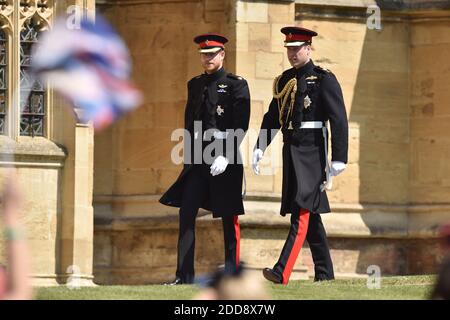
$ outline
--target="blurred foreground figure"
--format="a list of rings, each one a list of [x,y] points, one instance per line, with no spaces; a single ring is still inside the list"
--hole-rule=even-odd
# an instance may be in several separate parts
[[[233,272],[227,272],[223,269],[218,270],[207,283],[204,289],[194,297],[194,300],[267,300],[271,299],[263,282],[261,277],[255,273],[253,273],[248,270],[241,264],[239,268]]]
[[[450,300],[450,224],[443,226],[440,230],[441,249],[443,250],[444,256],[440,269],[436,283],[433,291],[430,298],[439,300],[443,299],[446,300]]]
[[[21,200],[21,195],[14,180],[10,178],[4,188],[3,193],[0,199],[0,215],[4,229],[4,237],[6,242],[7,262],[7,268],[0,267],[0,300],[23,300],[32,298],[32,289],[29,277],[30,271],[30,264],[29,253],[25,238],[24,232],[19,221],[19,215]]]
[[[47,32],[40,40],[39,45],[34,49],[32,66],[35,76],[45,83],[49,81],[56,91],[69,100],[74,106],[80,110],[77,115],[83,123],[92,121],[95,129],[99,130],[110,124],[125,113],[137,107],[141,101],[141,94],[130,81],[131,64],[129,52],[123,41],[106,21],[97,15],[95,22],[88,20],[83,20],[78,28],[69,29],[65,19],[59,20],[51,31]]]

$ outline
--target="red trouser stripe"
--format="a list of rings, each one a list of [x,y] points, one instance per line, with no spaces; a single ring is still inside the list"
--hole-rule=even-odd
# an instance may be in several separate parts
[[[299,218],[299,223],[297,233],[292,250],[291,251],[285,268],[282,275],[282,283],[286,285],[289,281],[290,276],[299,253],[305,240],[307,234],[310,214],[308,210],[304,209],[300,209]]]
[[[239,224],[238,217],[236,214],[234,217],[234,224],[236,240],[236,266],[239,266],[240,262],[240,228]]]

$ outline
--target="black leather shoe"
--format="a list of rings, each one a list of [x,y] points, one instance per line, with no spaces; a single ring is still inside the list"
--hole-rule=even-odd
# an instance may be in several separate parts
[[[277,284],[281,284],[282,282],[282,277],[277,274],[273,269],[269,268],[264,268],[263,270],[263,274],[266,279],[272,282]]]
[[[183,283],[182,279],[178,277],[176,277],[173,281],[169,282],[163,283],[163,285],[182,285]]]

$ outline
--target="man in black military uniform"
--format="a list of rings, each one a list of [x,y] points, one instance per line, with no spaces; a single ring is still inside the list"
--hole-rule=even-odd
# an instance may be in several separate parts
[[[221,217],[223,222],[225,257],[225,272],[232,272],[239,264],[240,229],[237,216],[244,214],[242,194],[243,168],[238,148],[248,128],[250,113],[250,96],[247,82],[241,77],[226,72],[223,67],[226,38],[217,34],[206,34],[195,37],[194,42],[198,44],[204,73],[188,81],[188,99],[185,111],[184,168],[176,181],[162,197],[160,201],[164,205],[179,207],[179,223],[178,256],[176,278],[170,285],[193,283],[194,276],[195,221],[199,208],[211,210],[214,218]]]
[[[295,27],[285,27],[280,31],[286,35],[285,44],[289,61],[293,67],[275,79],[273,99],[267,112],[264,116],[258,140],[253,153],[253,168],[256,174],[260,174],[258,163],[261,159],[265,149],[270,143],[280,128],[283,134],[283,175],[281,215],[291,214],[291,227],[278,261],[273,268],[264,268],[263,275],[272,282],[287,284],[296,260],[305,239],[308,241],[315,266],[315,281],[335,279],[325,230],[319,213],[325,213],[330,211],[326,190],[331,188],[331,177],[337,175],[345,169],[347,161],[348,143],[348,123],[341,88],[334,74],[314,64],[310,57],[312,39],[317,33],[307,29]],[[331,128],[331,140],[332,162],[330,167],[328,160],[328,134],[326,124],[329,120]]]

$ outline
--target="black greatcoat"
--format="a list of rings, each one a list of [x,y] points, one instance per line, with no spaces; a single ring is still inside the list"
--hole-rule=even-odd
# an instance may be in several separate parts
[[[299,129],[301,122],[308,121],[329,121],[331,129],[331,141],[332,161],[339,161],[347,163],[348,143],[348,123],[341,88],[334,74],[316,65],[311,61],[299,69],[292,68],[285,71],[278,80],[278,93],[282,90],[288,81],[297,78],[297,89],[293,111],[287,117],[287,112],[283,112],[282,125],[279,120],[279,108],[277,99],[273,99],[267,112],[264,116],[261,128],[269,130],[268,135],[259,135],[257,147],[264,151],[281,127],[283,135],[283,169],[281,215],[296,212],[301,208],[307,209],[312,213],[323,213],[330,212],[329,202],[325,191],[321,192],[320,185],[326,180],[325,167],[325,153],[323,133],[321,129]],[[310,106],[305,106],[305,100],[309,96]],[[290,98],[288,98],[287,106],[289,106]]]
[[[188,83],[188,98],[185,110],[185,123],[186,135],[184,139],[185,145],[185,158],[183,170],[176,181],[159,200],[163,204],[175,207],[180,207],[182,198],[185,178],[192,170],[194,166],[199,166],[199,155],[194,152],[194,146],[202,143],[203,132],[197,130],[199,121],[202,121],[202,130],[215,129],[224,132],[231,129],[236,130],[241,129],[244,133],[248,130],[250,114],[250,95],[247,81],[241,77],[228,73],[223,68],[211,75],[205,73],[192,79]],[[215,176],[208,174],[209,194],[201,207],[212,212],[215,218],[224,216],[244,214],[242,194],[243,176],[243,166],[239,156],[238,147],[244,135],[229,135],[227,139],[212,141],[223,145],[223,152],[214,153],[214,157],[221,155],[225,156],[230,162],[223,173]],[[205,121],[204,112],[208,112],[211,116],[208,121]],[[195,120],[198,125],[194,126]],[[189,148],[191,152],[186,152]],[[227,147],[233,145],[233,148]]]

